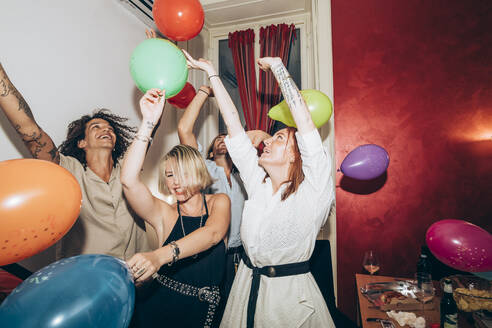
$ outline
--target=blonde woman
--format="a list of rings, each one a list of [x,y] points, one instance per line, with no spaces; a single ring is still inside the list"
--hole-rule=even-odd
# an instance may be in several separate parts
[[[133,210],[156,230],[160,248],[150,252],[137,254],[127,261],[137,283],[153,277],[149,294],[135,304],[135,322],[140,327],[155,327],[159,326],[180,327],[207,327],[211,326],[220,297],[219,285],[223,276],[225,261],[225,244],[223,240],[228,230],[230,218],[230,199],[224,194],[205,195],[201,192],[213,183],[201,155],[195,148],[183,145],[175,146],[160,162],[160,186],[163,193],[175,196],[177,202],[171,205],[153,196],[147,187],[141,180],[139,174],[142,167],[151,132],[162,114],[164,103],[164,92],[156,89],[151,89],[140,99],[140,104],[143,120],[133,142],[126,153],[123,164],[121,178],[125,195]]]
[[[237,110],[211,63],[205,59],[196,60],[185,53],[191,66],[207,73],[223,118],[229,133],[225,140],[228,151],[241,176],[248,194],[248,199],[244,206],[241,228],[241,236],[246,255],[240,265],[234,281],[221,324],[223,328],[234,327],[262,328],[279,327],[335,327],[323,297],[309,269],[309,259],[313,253],[316,237],[328,214],[334,195],[330,158],[323,148],[320,136],[311,118],[310,113],[297,87],[279,58],[259,58],[258,63],[262,70],[271,70],[276,78],[298,128],[286,128],[278,131],[270,138],[263,140],[265,146],[260,158],[242,127]]]

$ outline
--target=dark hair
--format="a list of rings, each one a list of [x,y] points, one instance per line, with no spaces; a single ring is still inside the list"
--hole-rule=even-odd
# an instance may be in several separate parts
[[[292,194],[296,192],[299,186],[304,180],[304,173],[302,169],[302,160],[298,146],[297,140],[295,136],[297,129],[292,127],[286,127],[288,134],[288,138],[292,140],[293,151],[294,157],[294,161],[291,165],[289,169],[288,176],[288,180],[283,183],[288,183],[288,185],[281,195],[281,200],[283,201],[289,197]],[[264,178],[263,182],[265,182],[268,174]]]
[[[213,160],[214,160],[213,155],[212,155],[215,142],[219,137],[225,136],[228,135],[224,133],[220,133],[213,139],[207,150],[206,159]]]
[[[116,136],[116,142],[112,153],[113,165],[116,166],[117,161],[125,152],[131,142],[136,129],[125,124],[128,118],[121,117],[111,113],[108,109],[97,109],[90,115],[85,115],[69,124],[66,140],[59,146],[59,150],[63,155],[75,157],[85,168],[87,164],[85,151],[78,147],[78,141],[85,139],[86,124],[90,121],[97,118],[107,121],[113,129]]]
[[[212,154],[213,154],[213,150],[216,140],[220,137],[224,136],[224,137],[228,135],[225,133],[219,133],[212,141],[207,150],[206,159],[210,160],[215,161],[215,160]],[[237,168],[233,162],[232,165],[231,172],[239,172]],[[230,156],[227,152],[227,157],[230,158]]]

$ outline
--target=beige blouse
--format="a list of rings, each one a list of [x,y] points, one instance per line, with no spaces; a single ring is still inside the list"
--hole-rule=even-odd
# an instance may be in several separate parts
[[[56,258],[58,259],[83,254],[104,254],[113,256],[124,260],[128,259],[136,253],[150,250],[145,234],[143,221],[130,213],[130,207],[125,200],[120,179],[120,163],[113,168],[109,182],[105,182],[87,166],[86,170],[76,158],[60,154],[60,165],[68,170],[74,175],[81,187],[83,199],[79,217],[71,229],[58,243],[56,249]]]

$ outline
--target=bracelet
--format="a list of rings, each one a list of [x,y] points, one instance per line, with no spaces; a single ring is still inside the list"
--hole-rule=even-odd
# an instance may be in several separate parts
[[[201,91],[205,93],[206,95],[207,93],[207,96],[211,95],[207,92],[201,89],[198,89],[198,91]]]
[[[219,77],[219,75],[217,74],[213,74],[215,75],[211,75],[207,78],[209,78],[209,80],[213,77]]]
[[[169,244],[172,248],[172,261],[168,263],[168,266],[172,266],[179,258],[180,252],[180,250],[178,246],[175,241],[171,241]]]
[[[134,138],[137,140],[141,140],[140,141],[152,143],[153,139],[150,137],[143,136],[138,134],[136,134]]]

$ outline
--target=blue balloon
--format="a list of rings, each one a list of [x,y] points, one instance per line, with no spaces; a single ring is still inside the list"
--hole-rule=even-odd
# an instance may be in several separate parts
[[[489,280],[492,280],[492,271],[488,272],[470,272],[473,274],[481,278]]]
[[[34,273],[16,288],[12,292],[3,302],[0,308],[0,322],[2,327],[37,327],[41,328],[68,327],[72,328],[101,327],[107,328],[118,327],[128,327],[133,313],[135,297],[135,289],[132,277],[125,262],[108,255],[82,255],[60,260]]]
[[[340,168],[343,174],[354,179],[363,180],[370,180],[376,178],[381,175],[387,170],[389,163],[389,156],[385,149],[375,144],[365,144],[357,147],[348,154],[343,161]]]

